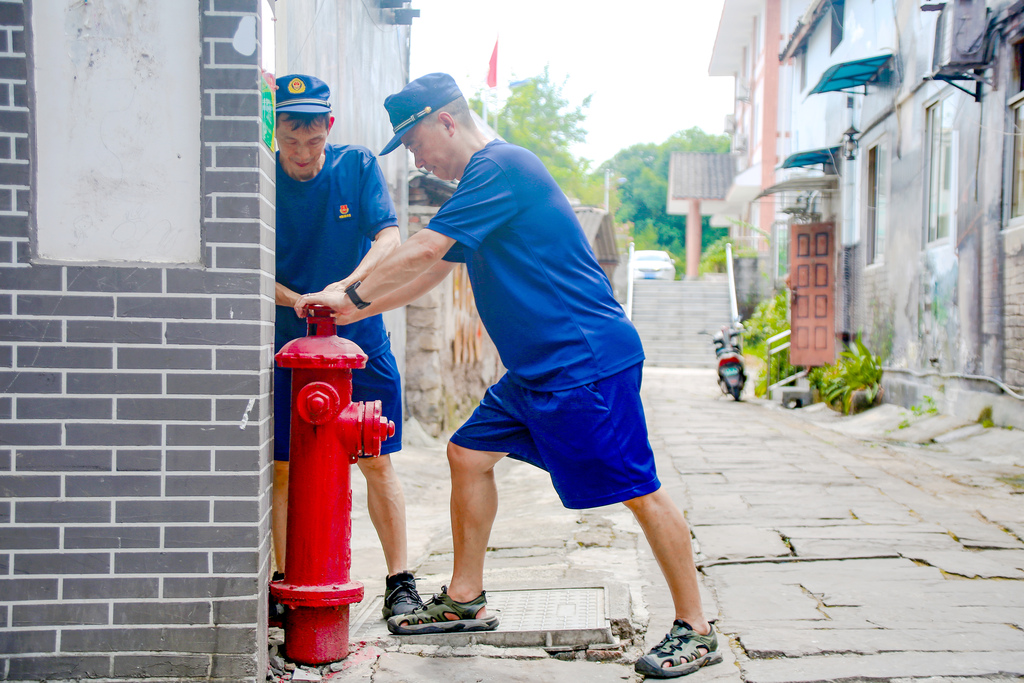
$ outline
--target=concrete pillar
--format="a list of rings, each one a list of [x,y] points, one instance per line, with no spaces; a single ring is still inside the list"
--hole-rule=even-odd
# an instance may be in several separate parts
[[[690,199],[690,207],[687,217],[685,246],[686,244],[686,279],[691,280],[699,277],[699,264],[701,256],[702,226],[700,199]]]

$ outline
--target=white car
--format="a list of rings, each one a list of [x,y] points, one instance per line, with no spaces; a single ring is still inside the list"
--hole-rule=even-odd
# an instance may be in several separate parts
[[[668,252],[653,250],[640,250],[633,253],[633,276],[635,280],[643,279],[675,280],[675,272],[674,258]]]

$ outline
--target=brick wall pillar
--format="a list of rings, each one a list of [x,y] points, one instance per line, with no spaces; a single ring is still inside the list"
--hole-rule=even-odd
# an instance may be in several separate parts
[[[141,677],[264,680],[266,652],[266,576],[269,553],[270,406],[273,318],[273,158],[259,140],[259,53],[241,54],[232,44],[237,31],[259,30],[258,0],[205,0],[195,5],[201,13],[201,63],[202,135],[201,195],[179,199],[202,204],[202,263],[173,267],[141,263],[43,263],[34,257],[34,121],[47,113],[33,110],[32,2],[2,0],[0,10],[0,679],[17,680],[92,678],[135,680]],[[84,132],[95,131],[96,122],[80,121]]]

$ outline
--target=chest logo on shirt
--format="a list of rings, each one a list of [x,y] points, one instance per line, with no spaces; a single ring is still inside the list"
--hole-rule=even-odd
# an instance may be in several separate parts
[[[346,204],[341,204],[339,208],[339,214],[338,218],[341,219],[350,218],[351,214],[349,210],[349,206]]]

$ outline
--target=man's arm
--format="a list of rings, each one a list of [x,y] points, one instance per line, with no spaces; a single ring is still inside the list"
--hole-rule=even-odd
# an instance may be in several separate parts
[[[414,235],[369,273],[356,291],[363,300],[375,303],[377,299],[403,289],[438,264],[454,243],[454,239],[425,227]],[[320,304],[328,306],[346,323],[363,318],[370,308],[359,311],[343,290],[325,291],[306,295],[299,298],[293,306],[300,317],[305,317],[304,307],[311,304]],[[430,278],[423,283],[430,282],[430,286],[411,297],[396,304],[397,297],[387,299],[391,308],[383,308],[375,311],[389,310],[415,299],[437,284],[441,279]],[[415,292],[402,292],[403,299]],[[441,277],[451,270],[450,266],[445,269]]]
[[[371,247],[355,269],[345,278],[326,287],[324,291],[344,291],[351,283],[365,279],[379,264],[397,249],[401,242],[400,233],[397,226],[389,226],[380,230],[375,236]]]
[[[431,290],[447,276],[456,264],[441,260],[413,281],[375,300],[367,307],[363,309],[352,308],[352,313],[348,315],[336,316],[335,320],[339,324],[345,325],[403,306],[416,300]],[[344,301],[349,301],[347,295]]]
[[[275,303],[279,306],[288,306],[293,307],[301,295],[278,282],[275,282]]]

